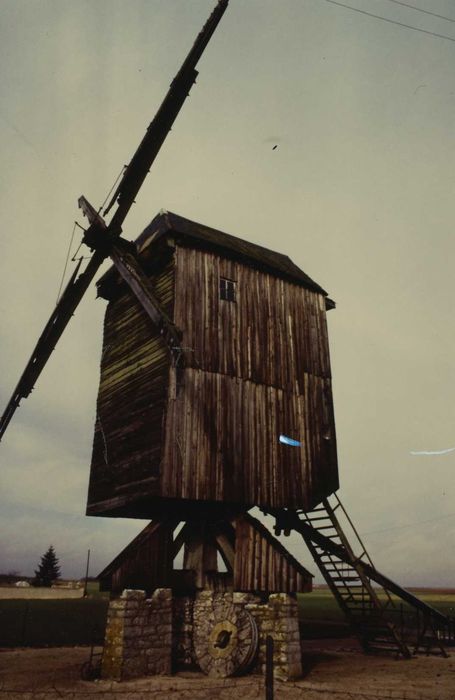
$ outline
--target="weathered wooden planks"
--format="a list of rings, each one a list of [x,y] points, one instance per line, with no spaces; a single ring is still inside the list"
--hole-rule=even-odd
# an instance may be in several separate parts
[[[162,448],[162,428],[167,396],[167,388],[169,365],[169,355],[159,333],[132,294],[125,291],[123,295],[109,303],[105,319],[101,372],[88,499],[88,512],[97,512],[100,503],[115,499],[119,502],[132,500],[139,494],[159,495],[159,472]],[[173,312],[173,260],[153,280],[154,292],[169,315]]]
[[[172,579],[172,563],[174,554],[173,537],[173,531],[176,523],[172,521],[156,522],[151,521],[134,539],[99,575],[101,590],[110,590],[119,594],[124,588],[136,588],[145,590],[150,593],[157,587],[169,586]]]
[[[177,245],[176,252],[176,297],[174,322],[184,334],[188,365],[212,372],[219,372],[303,394],[303,374],[307,373],[330,378],[330,367],[326,325],[325,299],[323,295],[288,281],[210,252]],[[236,281],[236,303],[219,299],[219,280],[221,276]]]
[[[166,440],[161,475],[161,492],[163,497],[223,501],[273,507],[292,506],[309,509],[328,493],[337,488],[336,458],[333,441],[324,439],[325,423],[314,420],[314,414],[323,415],[328,380],[310,375],[305,376],[307,390],[304,395],[286,392],[280,389],[229,376],[188,368],[184,372],[176,399],[169,403],[166,419]],[[302,438],[302,447],[291,447],[279,443],[279,436],[282,432]]]
[[[287,592],[292,593],[312,591],[312,576],[268,531],[258,520],[249,515],[237,519],[235,525],[236,534],[233,584],[234,590],[243,591],[266,592]]]
[[[162,467],[161,493],[164,497],[235,502],[273,507],[288,506],[310,508],[338,487],[336,448],[324,298],[321,294],[206,250],[176,246],[176,296],[174,318],[183,335],[182,344],[186,348],[185,365],[175,400],[169,402],[166,418],[165,452]],[[223,301],[219,297],[220,276],[236,281],[236,303]],[[280,433],[301,440],[301,448],[290,447],[279,443]]]

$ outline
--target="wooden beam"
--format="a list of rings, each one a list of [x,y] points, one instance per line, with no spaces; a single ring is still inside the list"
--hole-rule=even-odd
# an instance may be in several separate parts
[[[152,289],[150,281],[143,270],[135,254],[121,243],[115,241],[110,252],[110,256],[117,270],[128,285],[149,317],[160,332],[176,362],[183,360],[182,355],[180,334],[176,327],[161,306]]]
[[[235,530],[231,523],[227,521],[218,523],[214,528],[214,535],[216,543],[217,543],[219,552],[228,571],[232,572],[234,567],[235,553]]]

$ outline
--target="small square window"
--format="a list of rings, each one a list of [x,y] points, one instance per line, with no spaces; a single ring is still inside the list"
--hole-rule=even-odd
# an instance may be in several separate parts
[[[236,301],[236,282],[222,277],[220,279],[219,291],[220,295],[220,299],[223,300],[234,302]]]

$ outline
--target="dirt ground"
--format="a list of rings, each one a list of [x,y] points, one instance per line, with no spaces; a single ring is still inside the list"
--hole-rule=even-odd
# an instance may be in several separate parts
[[[86,647],[0,650],[0,700],[56,700],[61,697],[67,700],[113,698],[117,700],[169,700],[234,700],[233,696],[246,700],[265,699],[264,679],[259,675],[250,675],[242,678],[212,679],[200,673],[180,673],[171,677],[155,677],[120,683],[105,681],[83,681],[80,677],[81,666],[88,658],[90,650]],[[307,641],[303,643],[304,676],[296,681],[285,683],[275,681],[274,700],[329,700],[450,700],[455,700],[455,653],[448,659],[437,656],[419,656],[407,661],[378,656],[365,656],[354,639]]]

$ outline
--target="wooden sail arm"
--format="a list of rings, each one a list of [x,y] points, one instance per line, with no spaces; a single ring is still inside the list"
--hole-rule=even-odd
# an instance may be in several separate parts
[[[185,101],[198,74],[195,67],[222,17],[228,5],[228,0],[219,0],[170,86],[169,90],[126,169],[124,174],[109,203],[104,212],[105,216],[117,201],[118,205],[110,224],[116,228],[120,228],[145,178]]]
[[[181,358],[181,335],[160,304],[153,291],[151,283],[143,270],[136,254],[135,245],[119,237],[113,238],[109,234],[109,228],[101,216],[83,195],[77,200],[83,213],[88,219],[90,226],[85,235],[91,236],[89,243],[101,249],[107,249],[116,269],[127,284],[153,323],[159,330],[177,364]]]
[[[164,310],[153,292],[151,283],[142,268],[135,252],[134,245],[126,243],[123,239],[119,239],[112,244],[110,256],[118,272],[125,281],[149,317],[160,332],[176,364],[180,364],[182,359],[181,334]]]
[[[78,276],[81,262],[78,264],[44,329],[24,370],[8,404],[0,420],[0,440],[3,435],[12,417],[22,398],[26,398],[31,392],[39,376],[86,290],[107,255],[101,251],[96,251],[82,273]]]

